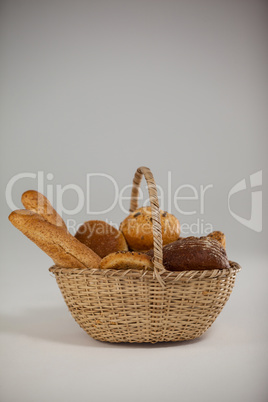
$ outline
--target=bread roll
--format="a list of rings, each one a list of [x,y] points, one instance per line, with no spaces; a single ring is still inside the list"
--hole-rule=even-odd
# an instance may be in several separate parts
[[[57,266],[75,268],[98,268],[101,260],[100,257],[87,247],[76,239],[62,227],[60,227],[50,223],[41,216],[31,211],[25,210],[15,210],[8,216],[11,223],[38,246],[48,255],[49,255]]]
[[[48,199],[42,194],[34,190],[30,190],[23,193],[21,199],[22,203],[27,210],[30,210],[42,216],[46,220],[51,223],[64,228],[67,230],[65,223],[61,217],[52,206]]]
[[[119,251],[127,251],[128,247],[125,239],[122,233],[112,226],[107,223],[103,221],[96,220],[92,220],[86,222],[80,226],[74,237],[91,249],[102,258],[111,253]]]
[[[153,231],[152,220],[151,207],[142,207],[133,212],[121,223],[120,228],[124,235],[130,249],[143,252],[150,250],[153,246]],[[180,224],[178,220],[175,216],[164,211],[160,210],[160,215],[162,231],[163,243],[165,245],[174,241],[178,239],[180,234]]]
[[[200,238],[192,237],[188,237],[176,241],[163,247],[163,264],[166,269],[170,271],[198,270],[217,269],[222,269],[230,267],[228,259],[225,250],[218,241],[206,237]],[[151,250],[146,254],[153,258],[153,250]]]
[[[118,252],[110,254],[101,260],[100,268],[105,269],[146,269],[153,270],[153,264],[150,257],[145,254],[137,252],[131,252]]]
[[[211,233],[207,235],[207,237],[218,241],[225,249],[226,247],[226,238],[224,234],[220,231],[215,231],[211,232]]]

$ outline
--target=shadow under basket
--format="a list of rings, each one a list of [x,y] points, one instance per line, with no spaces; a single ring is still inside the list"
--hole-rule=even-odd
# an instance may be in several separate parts
[[[130,213],[138,209],[138,196],[141,180],[144,175],[148,185],[152,215],[152,221],[154,256],[153,260],[154,270],[110,269],[108,270],[88,268],[62,268],[54,266],[49,269],[55,276],[59,287],[67,305],[75,321],[93,338],[97,340],[117,343],[122,342],[140,343],[145,342],[153,343],[160,342],[191,340],[201,336],[213,323],[228,300],[233,288],[237,272],[242,268],[236,263],[230,261],[230,269],[218,269],[172,272],[166,270],[163,264],[163,246],[159,204],[157,194],[157,190],[153,176],[149,168],[140,167],[136,172],[134,177],[131,198]]]

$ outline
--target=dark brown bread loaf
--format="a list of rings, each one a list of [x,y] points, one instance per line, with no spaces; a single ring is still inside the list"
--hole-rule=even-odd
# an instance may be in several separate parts
[[[218,241],[205,237],[201,238],[191,237],[183,238],[167,245],[163,249],[163,263],[166,269],[170,271],[196,270],[217,269],[222,269],[230,267],[226,252],[222,246]],[[153,250],[151,250],[146,254],[153,258]]]
[[[125,239],[122,233],[118,230],[104,221],[96,220],[88,221],[81,225],[75,235],[76,240],[77,239],[91,249],[102,258],[112,253],[119,251],[127,251],[128,247]]]

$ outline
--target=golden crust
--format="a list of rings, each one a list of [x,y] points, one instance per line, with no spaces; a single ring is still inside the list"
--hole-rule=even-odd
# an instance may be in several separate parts
[[[31,211],[25,210],[16,210],[9,215],[9,219],[12,224],[31,240],[48,255],[51,257],[55,264],[61,267],[72,268],[98,268],[101,260],[101,258],[90,249],[76,239],[68,232],[63,228],[50,223],[41,216]]]
[[[211,232],[211,233],[207,235],[207,237],[218,241],[225,249],[226,247],[226,236],[220,231],[215,231]]]
[[[61,217],[52,206],[48,199],[42,194],[34,190],[28,190],[22,194],[21,201],[23,205],[26,209],[34,212],[40,215],[49,222],[58,226],[63,227],[67,230],[65,223]]]
[[[126,251],[128,252],[118,252],[107,255],[106,257],[102,259],[100,264],[100,268],[105,269],[148,269],[153,270],[153,264],[151,258],[143,253]]]
[[[151,207],[141,207],[135,211],[130,214],[120,225],[120,229],[123,233],[128,244],[130,248],[135,251],[147,251],[153,247],[153,237],[152,224]],[[163,241],[163,245],[170,243],[178,239],[180,234],[180,224],[178,220],[175,216],[164,211],[160,210],[160,215]]]
[[[128,247],[125,239],[123,234],[118,230],[104,221],[95,220],[91,220],[86,222],[80,226],[74,237],[91,249],[102,258],[109,254],[119,251],[127,251]]]

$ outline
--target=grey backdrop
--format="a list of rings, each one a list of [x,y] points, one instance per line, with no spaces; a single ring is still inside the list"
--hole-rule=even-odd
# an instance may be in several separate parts
[[[2,365],[1,370],[2,400],[41,401],[72,400],[75,394],[79,400],[138,400],[197,400],[225,400],[227,395],[229,400],[267,400],[267,388],[264,374],[267,367],[267,326],[265,321],[267,302],[266,289],[267,231],[266,190],[264,186],[267,172],[267,73],[268,65],[267,42],[267,7],[265,1],[234,0],[230,1],[40,1],[14,0],[1,2],[0,38],[1,42],[1,185],[1,265]],[[46,182],[54,192],[57,185],[77,184],[85,193],[87,173],[102,173],[112,175],[120,189],[131,183],[134,172],[139,165],[149,165],[164,192],[165,210],[168,205],[168,171],[172,175],[171,195],[181,185],[214,185],[206,194],[205,211],[201,215],[198,201],[181,201],[181,209],[197,211],[194,215],[178,214],[172,200],[170,210],[184,223],[204,222],[226,233],[228,256],[243,266],[233,295],[214,330],[201,342],[167,348],[139,348],[102,345],[92,340],[79,329],[68,314],[54,281],[47,272],[51,260],[12,227],[7,218],[10,210],[5,197],[6,186],[15,174],[44,172]],[[231,207],[236,214],[249,220],[251,211],[250,175],[262,170],[263,228],[259,233],[244,226],[231,216],[227,204],[229,190],[238,182],[245,178],[248,188],[233,197]],[[107,179],[99,177],[93,181],[90,193],[92,209],[100,210],[113,202],[113,187]],[[13,200],[19,208],[22,191],[37,187],[37,180],[24,178],[13,186]],[[97,216],[117,224],[126,216],[118,204],[109,213]],[[76,194],[70,190],[64,197],[65,208],[73,208],[77,202]],[[84,209],[73,217],[77,223],[96,218]],[[18,387],[14,387],[14,377],[20,376]],[[46,178],[52,172],[52,181]],[[72,377],[76,382],[70,385]]]

